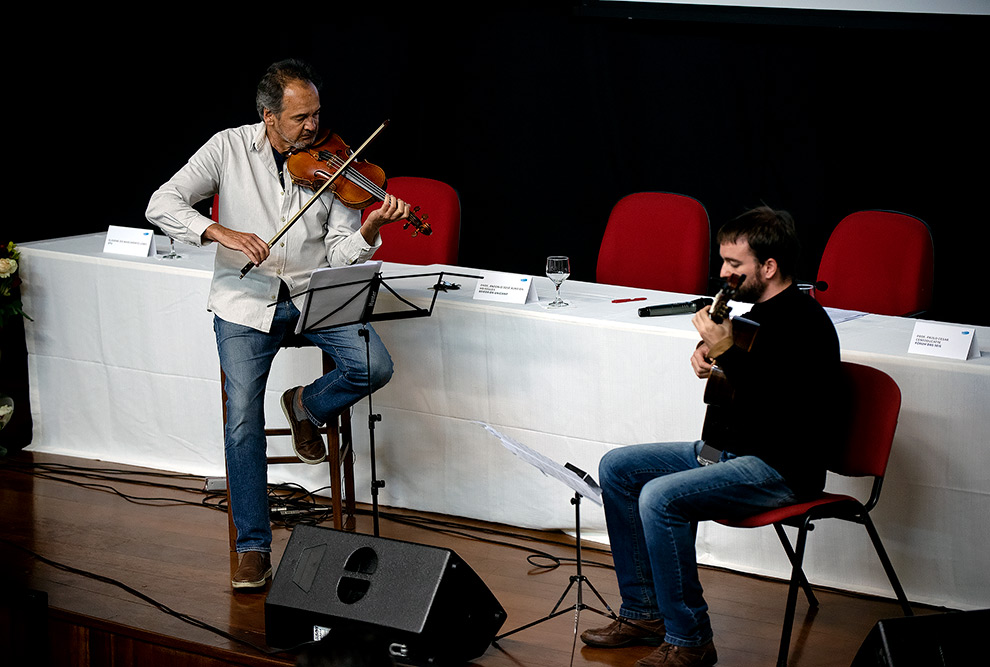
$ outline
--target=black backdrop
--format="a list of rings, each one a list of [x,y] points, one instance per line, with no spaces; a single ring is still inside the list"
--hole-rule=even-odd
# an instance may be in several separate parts
[[[569,254],[576,279],[593,280],[597,250],[610,208],[621,197],[634,191],[663,190],[688,194],[704,202],[714,226],[760,202],[793,212],[806,250],[799,278],[812,280],[828,234],[844,215],[866,207],[899,210],[921,217],[931,226],[936,250],[935,318],[977,324],[988,318],[967,305],[982,278],[987,135],[985,20],[851,22],[821,13],[822,19],[791,21],[782,11],[747,20],[714,11],[632,19],[598,14],[570,1],[538,4],[461,4],[453,11],[367,4],[365,9],[333,7],[334,20],[308,19],[295,12],[231,24],[220,20],[182,25],[150,20],[128,28],[53,28],[44,42],[54,61],[47,69],[10,61],[29,97],[21,129],[8,126],[14,144],[52,139],[51,152],[33,146],[26,161],[34,186],[14,239],[22,241],[101,231],[109,224],[148,226],[143,215],[148,198],[215,130],[255,121],[254,85],[269,62],[292,55],[313,61],[325,78],[322,121],[355,147],[387,117],[392,124],[363,155],[391,175],[421,175],[449,182],[460,192],[463,214],[461,265],[540,275],[547,254]]]

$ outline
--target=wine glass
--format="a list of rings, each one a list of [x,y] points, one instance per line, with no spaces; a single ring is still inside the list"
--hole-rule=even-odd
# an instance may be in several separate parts
[[[174,245],[174,240],[169,234],[168,238],[170,243],[170,252],[166,254],[159,257],[159,259],[178,259],[183,257],[177,253],[176,253]]]
[[[570,276],[570,264],[568,256],[551,256],[547,258],[546,271],[547,277],[554,283],[556,294],[555,299],[547,305],[548,308],[556,308],[568,306],[570,303],[560,298],[560,285]]]

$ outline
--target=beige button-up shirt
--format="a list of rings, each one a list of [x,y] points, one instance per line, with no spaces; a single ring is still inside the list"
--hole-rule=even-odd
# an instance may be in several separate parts
[[[256,233],[266,243],[310,200],[314,191],[293,184],[287,172],[282,186],[263,122],[222,131],[213,136],[175,175],[152,195],[146,214],[149,221],[177,240],[199,246],[204,244],[203,233],[214,221],[199,213],[192,205],[219,193],[219,223],[236,231]],[[368,261],[381,244],[380,236],[370,247],[360,233],[361,211],[347,208],[328,192],[323,194],[271,249],[270,256],[241,279],[240,271],[249,261],[243,253],[218,245],[213,278],[207,307],[222,319],[263,331],[270,331],[275,309],[267,307],[277,299],[281,280],[286,283],[293,295],[307,290],[310,275],[314,269],[330,266],[341,266]]]

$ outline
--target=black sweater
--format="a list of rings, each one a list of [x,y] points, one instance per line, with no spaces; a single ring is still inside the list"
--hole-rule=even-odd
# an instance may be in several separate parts
[[[839,421],[840,398],[837,394],[840,356],[837,334],[827,314],[817,302],[792,285],[767,301],[754,305],[745,318],[759,323],[759,330],[749,352],[733,346],[716,360],[735,392],[727,411],[727,427],[724,448],[737,455],[756,455],[780,472],[799,495],[820,491],[824,487],[826,462],[837,435],[834,427]]]

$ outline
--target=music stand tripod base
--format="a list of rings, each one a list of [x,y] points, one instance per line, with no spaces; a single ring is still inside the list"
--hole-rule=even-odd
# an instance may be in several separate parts
[[[588,610],[617,621],[617,616],[591,582],[582,572],[582,560],[580,526],[580,504],[582,496],[576,491],[570,502],[575,506],[576,552],[576,574],[571,576],[568,585],[549,614],[542,618],[531,622],[495,637],[493,644],[504,638],[572,611],[575,612],[575,627],[581,611]],[[606,612],[583,603],[583,587],[585,583],[605,608]],[[562,603],[576,583],[577,599],[576,603],[564,609],[559,609]]]

